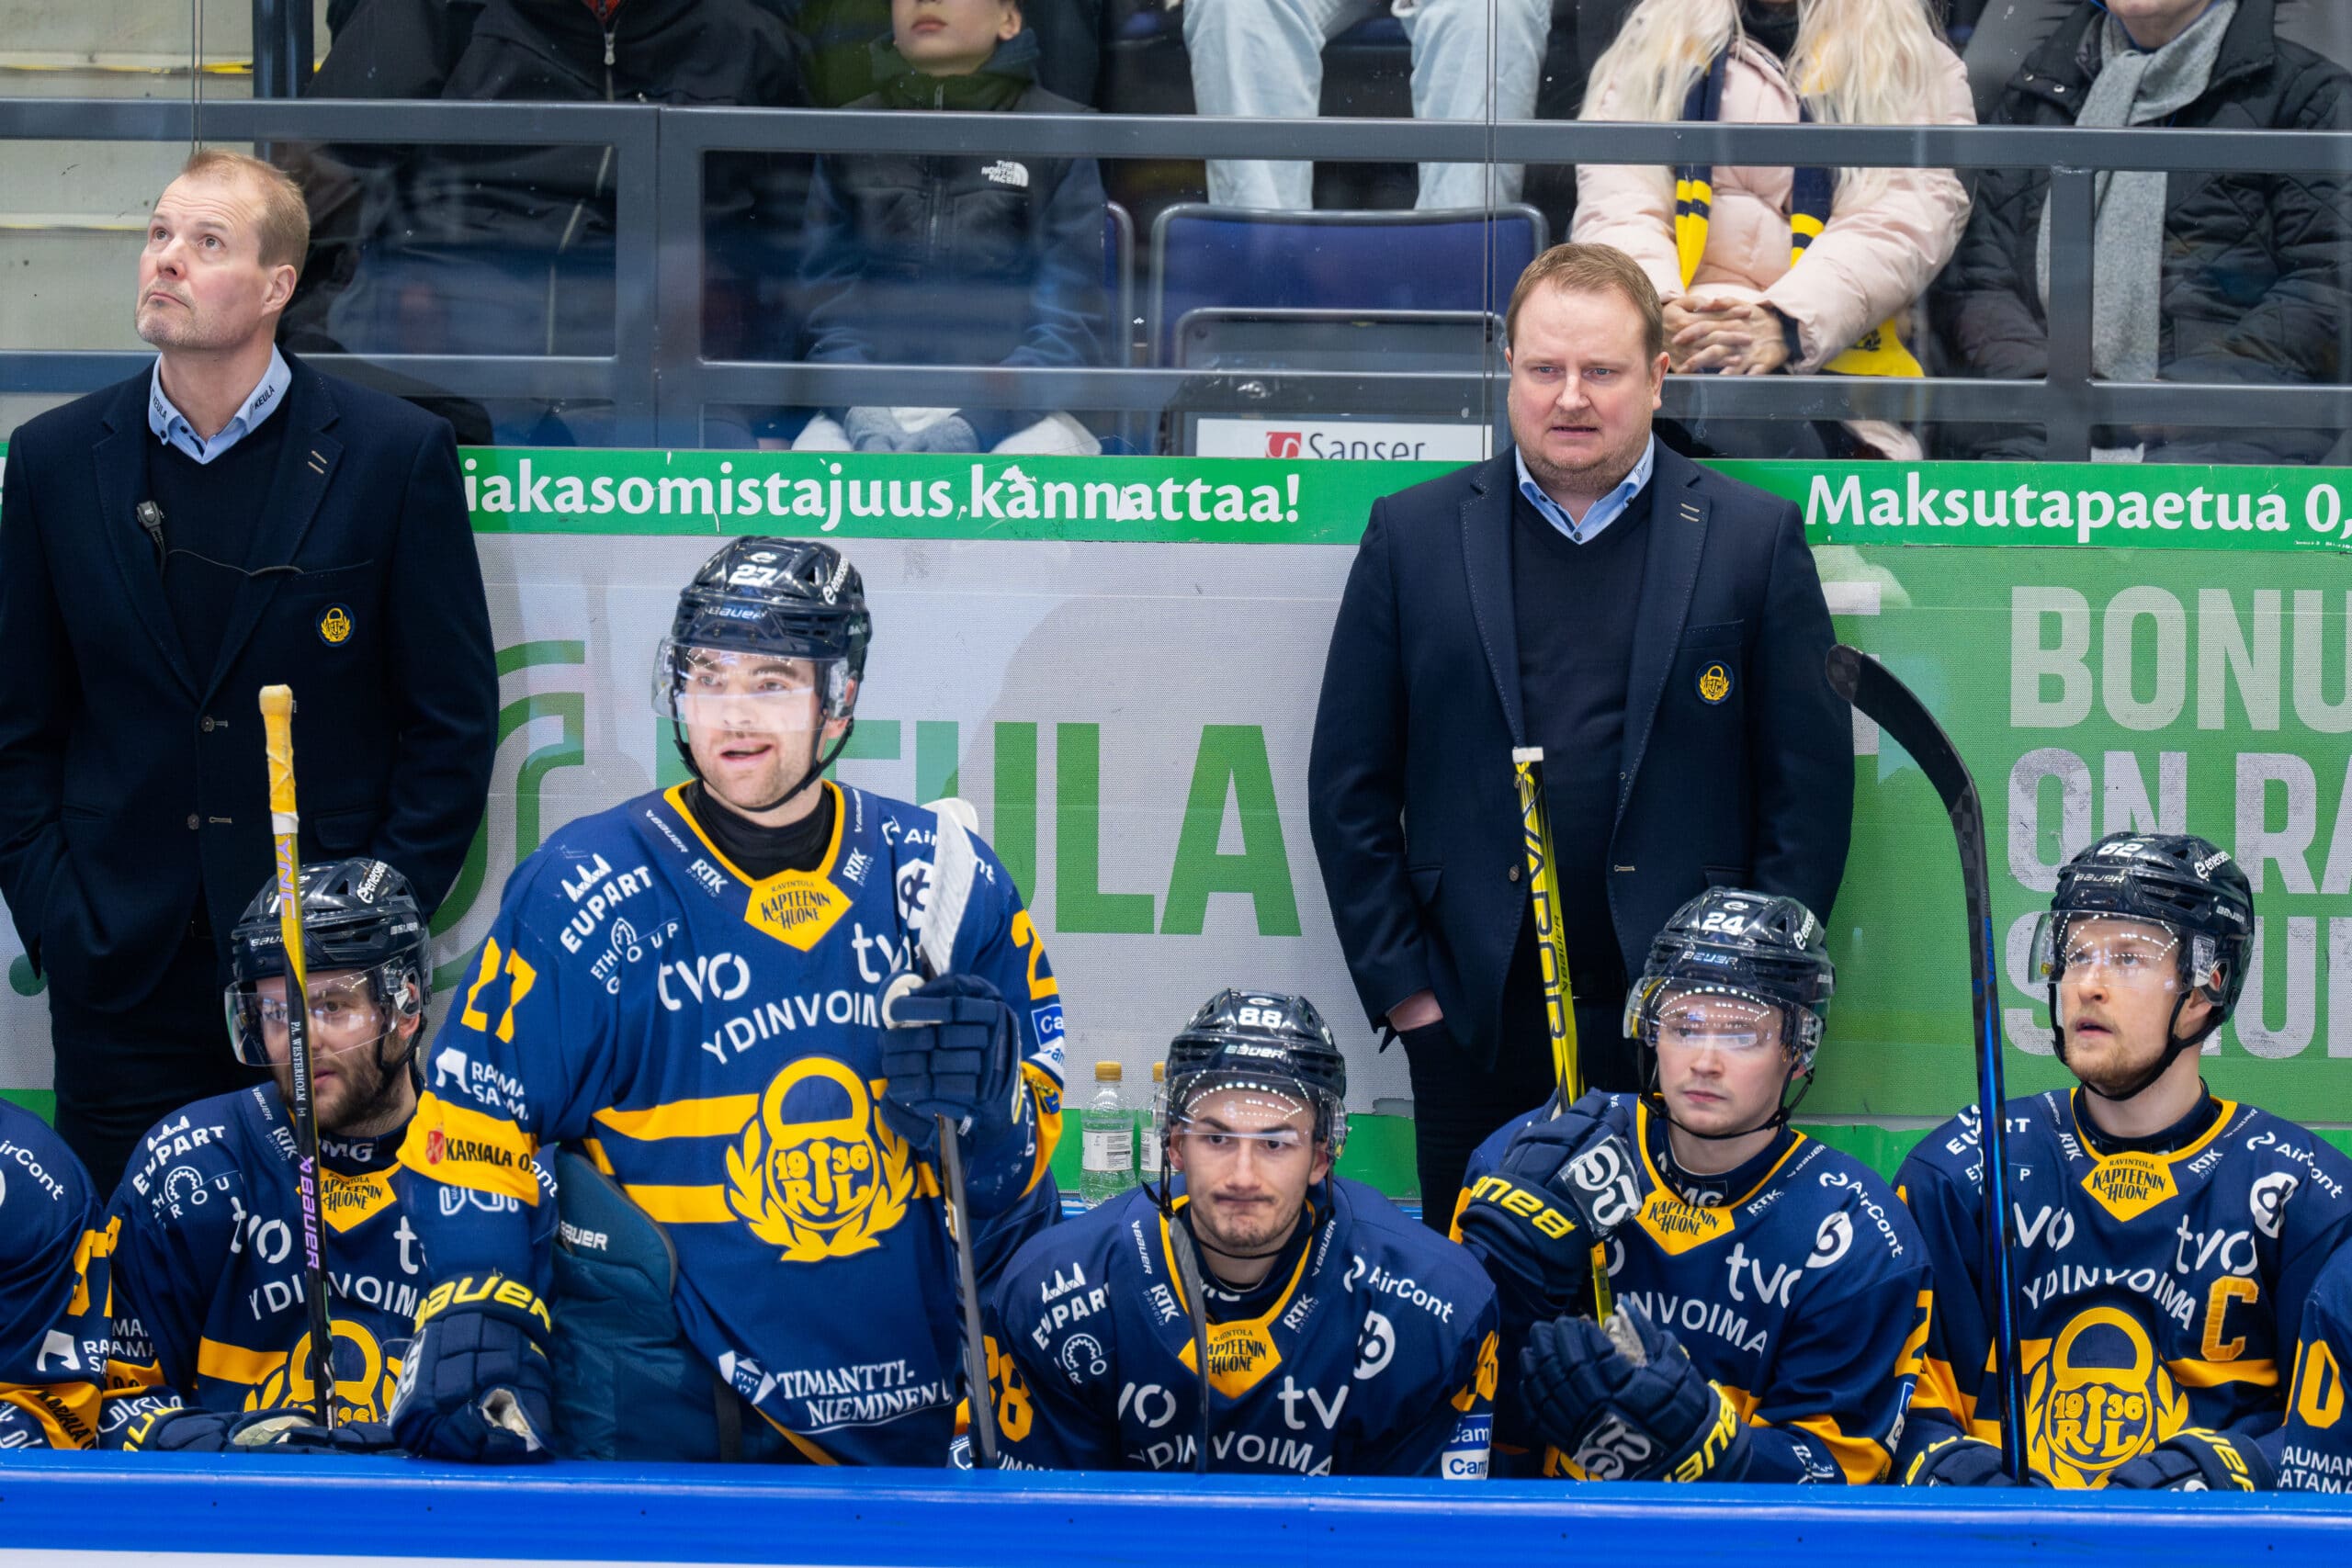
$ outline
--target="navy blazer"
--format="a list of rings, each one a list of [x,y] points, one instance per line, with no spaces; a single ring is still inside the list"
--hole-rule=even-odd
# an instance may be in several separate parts
[[[1498,1047],[1504,981],[1527,908],[1528,888],[1510,750],[1526,742],[1511,575],[1515,461],[1510,452],[1374,502],[1334,625],[1310,755],[1308,819],[1339,935],[1366,1014],[1376,1026],[1389,1009],[1423,988],[1433,990],[1453,1036],[1476,1062],[1491,1063]],[[1608,838],[1608,903],[1629,976],[1641,974],[1654,936],[1677,907],[1712,884],[1792,894],[1826,919],[1847,859],[1853,787],[1850,716],[1823,675],[1833,631],[1796,506],[1702,468],[1659,445],[1652,483],[1652,536],[1634,626],[1618,798],[1611,821],[1554,822],[1555,839],[1598,833]],[[1731,677],[1729,693],[1703,698],[1700,680],[1716,663]]]
[[[427,911],[449,890],[483,815],[494,750],[498,687],[487,607],[449,425],[400,400],[316,372],[291,356],[282,456],[267,495],[257,497],[246,570],[290,563],[299,572],[249,578],[238,588],[213,668],[192,669],[181,648],[152,547],[133,512],[146,491],[148,372],[28,421],[8,442],[0,522],[0,890],[28,954],[62,994],[87,1007],[125,1010],[148,995],[178,945],[201,888],[223,954],[233,922],[273,872],[259,688],[291,685],[302,856],[374,855],[405,874]]]

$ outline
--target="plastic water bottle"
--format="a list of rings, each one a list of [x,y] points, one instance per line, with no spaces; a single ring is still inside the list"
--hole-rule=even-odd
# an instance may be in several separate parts
[[[1089,1209],[1117,1196],[1135,1182],[1134,1116],[1122,1093],[1123,1066],[1116,1061],[1097,1061],[1094,1070],[1097,1089],[1081,1115],[1081,1200]]]
[[[1139,1129],[1139,1180],[1147,1186],[1159,1180],[1162,1162],[1161,1130],[1168,1105],[1164,1062],[1155,1062],[1152,1067],[1152,1089]]]

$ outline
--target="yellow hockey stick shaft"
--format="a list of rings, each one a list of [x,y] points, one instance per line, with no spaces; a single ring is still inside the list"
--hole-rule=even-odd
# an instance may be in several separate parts
[[[1544,776],[1543,748],[1515,748],[1511,753],[1520,806],[1547,1030],[1557,1091],[1555,1112],[1574,1103],[1583,1093],[1577,1026]],[[1597,1242],[1592,1248],[1592,1276],[1596,1320],[1606,1320],[1612,1308],[1604,1247]]]
[[[298,1194],[304,1245],[309,1336],[309,1370],[320,1425],[334,1423],[333,1334],[322,1252],[322,1193],[311,1057],[308,1039],[309,1012],[300,887],[299,825],[291,732],[294,698],[288,685],[272,685],[261,690],[258,700],[264,725],[281,942],[285,957],[289,1078],[288,1099],[297,1147]]]

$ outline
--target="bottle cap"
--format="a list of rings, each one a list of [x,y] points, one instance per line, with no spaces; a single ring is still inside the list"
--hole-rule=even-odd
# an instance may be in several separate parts
[[[1166,1065],[1164,1061],[1153,1063],[1151,1074],[1152,1078],[1155,1083],[1164,1082]]]
[[[1094,1069],[1094,1076],[1097,1081],[1120,1081],[1123,1077],[1123,1066],[1118,1061],[1097,1061]]]

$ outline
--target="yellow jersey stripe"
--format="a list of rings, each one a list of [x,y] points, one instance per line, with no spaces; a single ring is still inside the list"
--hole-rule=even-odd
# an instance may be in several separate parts
[[[732,1223],[739,1218],[729,1206],[725,1187],[718,1185],[702,1186],[623,1185],[623,1191],[654,1220],[668,1224]]]
[[[595,1112],[592,1120],[619,1134],[640,1142],[685,1137],[735,1136],[759,1111],[760,1095],[753,1093],[673,1101],[640,1110],[603,1109]]]
[[[2230,1383],[2244,1382],[2266,1387],[2276,1386],[2278,1382],[2278,1369],[2274,1359],[2254,1359],[2219,1362],[2189,1359],[2165,1361],[2165,1365],[2177,1383],[2187,1388],[2208,1388]]]
[[[285,1366],[289,1354],[287,1350],[265,1351],[247,1348],[204,1337],[199,1340],[196,1368],[199,1377],[248,1385],[256,1384]]]

